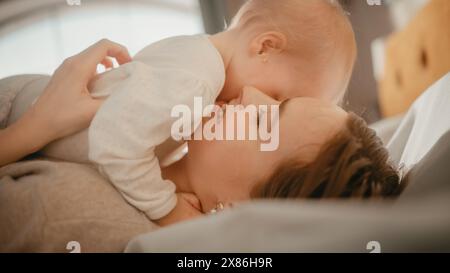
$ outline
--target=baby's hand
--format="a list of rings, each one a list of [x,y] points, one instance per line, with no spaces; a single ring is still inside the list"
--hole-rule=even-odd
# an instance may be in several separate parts
[[[175,208],[166,216],[155,221],[158,225],[162,226],[166,226],[177,223],[183,221],[198,217],[202,215],[202,210],[200,202],[198,198],[194,194],[182,193],[177,193],[177,204]]]

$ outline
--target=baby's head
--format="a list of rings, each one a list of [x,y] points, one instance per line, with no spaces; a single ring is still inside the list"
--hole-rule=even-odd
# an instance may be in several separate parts
[[[350,79],[356,55],[356,45],[351,24],[337,0],[285,0],[281,1],[265,0],[250,0],[240,10],[233,21],[230,27],[225,33],[232,34],[229,48],[233,48],[228,61],[227,78],[224,89],[218,100],[228,101],[239,96],[244,86],[253,86],[263,91],[268,95],[280,101],[290,98],[302,96],[324,99],[334,103],[338,102],[344,94]]]

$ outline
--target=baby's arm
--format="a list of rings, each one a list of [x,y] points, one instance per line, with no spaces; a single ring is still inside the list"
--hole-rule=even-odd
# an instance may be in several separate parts
[[[94,119],[89,130],[89,158],[98,165],[101,172],[107,176],[128,202],[145,213],[151,220],[157,220],[169,214],[175,207],[177,203],[176,189],[174,183],[162,178],[160,166],[154,151],[155,147],[169,138],[173,121],[170,115],[173,107],[178,104],[186,104],[191,107],[194,95],[202,95],[204,90],[200,83],[186,75],[178,73],[175,79],[167,79],[167,75],[144,64],[135,62],[125,67],[129,73],[129,77],[116,86],[115,90],[105,102]]]

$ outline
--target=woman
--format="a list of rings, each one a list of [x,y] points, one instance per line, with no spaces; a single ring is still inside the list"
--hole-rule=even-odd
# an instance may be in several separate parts
[[[282,103],[280,107],[280,147],[274,152],[260,152],[260,141],[189,141],[189,153],[181,160],[161,171],[166,179],[174,181],[185,205],[183,212],[170,216],[169,220],[158,224],[166,225],[198,216],[209,211],[253,198],[323,198],[354,197],[358,198],[395,196],[399,194],[404,186],[395,169],[388,163],[388,155],[381,142],[360,118],[347,113],[340,108],[315,99],[297,98]],[[87,127],[101,103],[90,96],[87,86],[94,75],[98,62],[111,67],[108,56],[116,58],[120,65],[131,60],[125,48],[109,41],[103,40],[79,54],[65,61],[56,72],[43,94],[33,106],[15,124],[0,132],[0,165],[5,165],[40,149],[51,141],[71,134]],[[264,105],[281,104],[254,88],[246,88],[239,103],[245,105]]]
[[[260,152],[261,141],[209,141],[205,140],[188,142],[189,152],[184,158],[163,170],[163,175],[176,183],[179,190],[186,192],[193,192],[199,199],[199,205],[206,211],[216,208],[218,204],[231,205],[235,202],[248,200],[253,198],[359,198],[397,196],[406,184],[401,182],[398,173],[388,162],[389,156],[381,141],[362,119],[353,114],[349,114],[338,107],[315,99],[305,98],[297,98],[283,102],[280,106],[279,135],[279,148],[271,152]],[[245,105],[270,105],[279,103],[254,88],[249,88],[243,92],[241,103]]]

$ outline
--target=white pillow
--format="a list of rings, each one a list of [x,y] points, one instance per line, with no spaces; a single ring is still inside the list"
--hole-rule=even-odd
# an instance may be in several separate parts
[[[450,73],[449,73],[428,89],[425,93],[420,96],[412,106],[403,120],[400,126],[387,146],[390,152],[392,160],[399,165],[404,165],[407,170],[412,167],[417,163],[427,154],[434,145],[446,132],[450,131]]]

